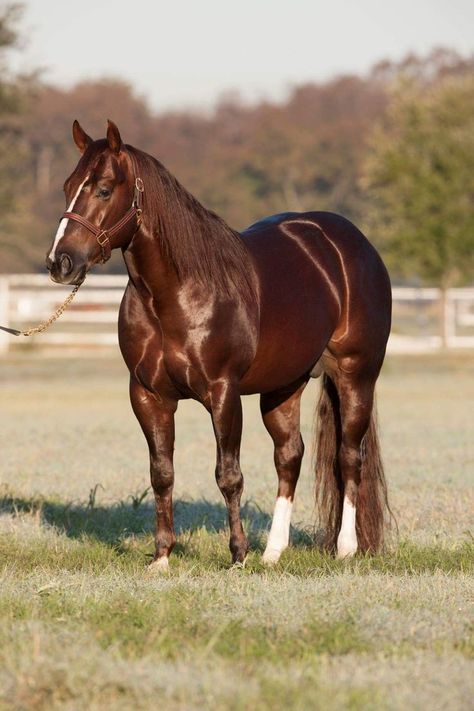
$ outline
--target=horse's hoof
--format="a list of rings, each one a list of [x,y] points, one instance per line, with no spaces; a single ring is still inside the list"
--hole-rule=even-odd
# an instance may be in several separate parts
[[[344,542],[344,541],[338,542],[337,551],[337,559],[343,560],[348,559],[353,557],[357,551],[357,544],[355,544],[351,541]]]
[[[231,569],[232,570],[237,570],[244,569],[246,565],[247,557],[246,555],[244,559],[242,560],[244,561],[236,561],[232,564]]]
[[[167,556],[163,556],[150,563],[146,571],[151,575],[157,574],[161,575],[165,574],[169,574],[169,560]]]
[[[281,551],[277,549],[266,549],[263,555],[262,561],[264,565],[268,566],[272,566],[276,564],[279,560],[281,555]]]

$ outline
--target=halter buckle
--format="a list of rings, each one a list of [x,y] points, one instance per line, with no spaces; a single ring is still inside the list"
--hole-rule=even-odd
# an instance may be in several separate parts
[[[106,230],[101,230],[97,235],[96,240],[100,247],[101,257],[101,263],[104,264],[107,262],[110,257],[111,253],[111,249],[109,237]]]
[[[105,246],[106,242],[110,241],[109,240],[109,237],[106,230],[102,230],[97,236],[97,241],[101,248]]]
[[[142,200],[143,202],[144,185],[142,180],[140,177],[136,177],[134,187],[134,195],[132,204],[141,214]]]

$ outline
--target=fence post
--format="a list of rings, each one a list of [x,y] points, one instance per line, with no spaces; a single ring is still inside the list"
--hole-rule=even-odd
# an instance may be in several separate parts
[[[9,280],[8,276],[0,276],[0,325],[8,327],[9,325]],[[0,330],[0,355],[6,354],[8,352],[11,336]]]
[[[444,304],[444,321],[445,347],[455,347],[456,337],[456,308],[455,295],[452,289],[448,289],[445,291]]]

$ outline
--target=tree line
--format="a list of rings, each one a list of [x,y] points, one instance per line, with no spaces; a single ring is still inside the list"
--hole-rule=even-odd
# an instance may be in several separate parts
[[[81,82],[66,90],[43,82],[40,75],[15,76],[9,71],[8,54],[17,41],[18,8],[8,7],[0,12],[0,181],[0,272],[44,270],[44,256],[64,206],[62,185],[79,158],[71,139],[71,123],[76,117],[93,138],[104,137],[106,118],[112,118],[119,126],[125,141],[157,157],[206,206],[216,211],[238,230],[264,216],[281,211],[330,210],[343,214],[363,229],[388,261],[393,279],[448,287],[472,279],[474,241],[474,56],[464,57],[443,47],[422,58],[412,54],[400,62],[380,61],[366,76],[344,75],[328,81],[295,86],[284,101],[247,105],[234,93],[222,97],[211,112],[183,111],[154,112],[126,81],[114,78]],[[110,270],[120,269],[121,260],[111,261]]]

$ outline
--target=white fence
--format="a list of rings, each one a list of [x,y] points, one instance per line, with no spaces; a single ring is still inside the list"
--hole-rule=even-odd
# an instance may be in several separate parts
[[[23,348],[31,348],[40,353],[63,355],[69,353],[96,354],[100,351],[106,353],[117,347],[117,321],[118,309],[127,280],[127,276],[111,276],[89,275],[72,304],[49,330],[31,338],[15,337],[0,331],[0,353],[5,354]],[[443,318],[447,346],[451,348],[474,348],[474,288],[448,290],[443,312],[441,308],[441,291],[433,288],[393,288],[393,327],[388,351],[403,353],[429,352],[442,347]],[[72,288],[53,285],[47,275],[0,275],[0,325],[20,329],[24,329],[47,319],[70,292]]]
[[[436,288],[418,288],[396,287],[392,289],[393,303],[392,331],[388,346],[389,352],[404,352],[408,353],[427,352],[443,348],[474,348],[474,288],[464,288],[448,289],[443,303],[441,290]]]
[[[98,348],[117,347],[117,324],[118,310],[127,281],[127,276],[89,275],[70,306],[61,316],[56,323],[43,333],[26,338],[13,336],[0,331],[0,352],[4,354],[14,349],[23,348],[34,348],[43,353],[60,354],[83,352],[97,353]],[[29,275],[0,275],[0,325],[23,330],[46,320],[71,292],[73,287],[54,285],[47,275]]]

